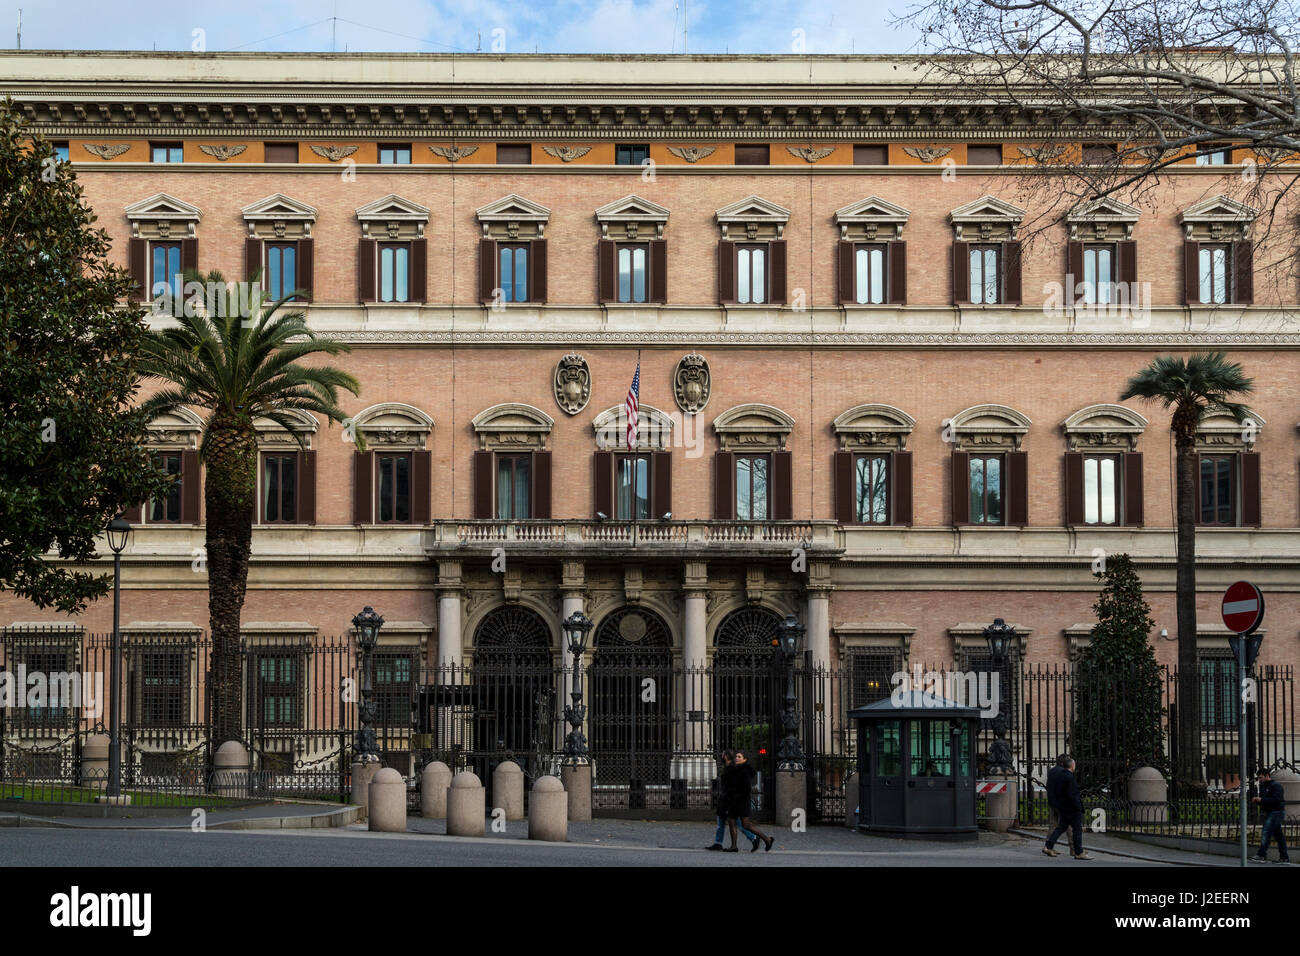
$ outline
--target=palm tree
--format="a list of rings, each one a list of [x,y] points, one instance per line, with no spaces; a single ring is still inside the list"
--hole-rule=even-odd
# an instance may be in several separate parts
[[[1195,445],[1198,427],[1206,411],[1225,411],[1243,423],[1251,411],[1233,397],[1253,391],[1253,380],[1245,376],[1241,364],[1228,361],[1222,352],[1196,354],[1191,357],[1161,356],[1130,379],[1120,401],[1136,398],[1159,402],[1166,409],[1173,408],[1171,427],[1176,451],[1177,544],[1176,549],[1176,607],[1178,650],[1178,734],[1179,760],[1175,772],[1182,786],[1195,790],[1203,786],[1200,746],[1200,705],[1196,613],[1195,552],[1197,480]]]
[[[206,410],[199,455],[206,468],[205,499],[205,543],[209,582],[209,608],[212,649],[210,739],[213,745],[241,738],[240,618],[245,597],[255,503],[258,448],[254,422],[259,416],[275,422],[304,444],[290,411],[314,412],[336,422],[346,419],[337,402],[339,387],[358,395],[359,384],[353,376],[334,367],[303,365],[300,360],[321,352],[331,356],[351,350],[346,344],[312,333],[302,312],[281,312],[286,300],[305,295],[299,290],[274,303],[255,302],[249,319],[239,316],[238,297],[230,290],[213,316],[201,308],[180,310],[197,314],[178,316],[176,326],[152,331],[142,351],[142,375],[165,383],[143,405],[149,417],[183,406]],[[188,281],[225,284],[219,271],[206,276],[191,270],[183,277]]]

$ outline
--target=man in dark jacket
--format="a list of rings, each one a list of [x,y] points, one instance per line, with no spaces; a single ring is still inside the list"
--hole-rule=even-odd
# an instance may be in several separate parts
[[[1058,758],[1057,765],[1048,773],[1046,785],[1048,804],[1058,815],[1058,824],[1048,837],[1042,852],[1052,857],[1059,854],[1054,848],[1056,842],[1064,833],[1068,826],[1071,831],[1072,857],[1077,860],[1091,860],[1091,856],[1084,852],[1082,844],[1083,808],[1078,784],[1074,772],[1076,763],[1068,754],[1061,754]]]
[[[730,768],[734,766],[735,750],[727,749],[722,754],[722,767],[719,778],[715,783],[714,805],[717,816],[717,824],[714,841],[707,849],[713,851],[722,851],[724,847],[722,842],[728,821],[728,802],[729,796],[726,789]],[[736,844],[735,822],[731,820],[731,841],[733,848]],[[757,838],[751,831],[745,830],[746,839],[753,841]]]
[[[1258,772],[1259,786],[1259,795],[1253,798],[1265,815],[1258,852],[1253,858],[1254,862],[1267,862],[1267,851],[1271,838],[1276,836],[1279,852],[1279,863],[1289,863],[1288,849],[1284,833],[1285,811],[1285,792],[1280,782],[1272,780],[1270,771],[1263,769]]]

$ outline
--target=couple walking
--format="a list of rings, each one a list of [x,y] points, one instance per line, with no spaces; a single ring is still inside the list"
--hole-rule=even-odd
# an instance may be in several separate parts
[[[737,823],[751,844],[751,852],[757,852],[761,840],[766,851],[770,851],[775,838],[764,834],[748,820],[751,812],[750,796],[757,773],[749,763],[743,751],[727,749],[722,755],[723,765],[720,777],[721,784],[717,799],[717,827],[713,844],[706,848],[712,851],[737,852]],[[729,829],[731,846],[724,848],[722,844],[724,826]]]

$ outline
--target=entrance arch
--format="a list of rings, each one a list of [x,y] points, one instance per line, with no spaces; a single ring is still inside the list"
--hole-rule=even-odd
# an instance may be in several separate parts
[[[552,731],[555,711],[554,674],[551,651],[551,632],[545,620],[536,612],[524,606],[508,605],[490,612],[475,629],[472,675],[472,742],[471,765],[486,784],[495,765],[506,758],[515,758],[527,768],[538,759],[547,759],[554,748]]]
[[[776,612],[762,607],[744,607],[731,612],[720,623],[716,632],[713,665],[713,709],[715,728],[714,740],[717,748],[768,749],[766,759],[760,760],[760,754],[747,754],[753,763],[764,768],[771,762],[781,692],[779,683],[780,675],[773,643],[777,638],[782,620]]]

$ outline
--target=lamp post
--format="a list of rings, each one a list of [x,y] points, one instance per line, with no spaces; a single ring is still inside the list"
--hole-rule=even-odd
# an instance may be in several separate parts
[[[123,513],[119,513],[108,524],[106,534],[109,546],[114,554],[114,608],[112,654],[110,665],[110,724],[109,775],[107,794],[111,802],[120,797],[120,721],[121,699],[120,674],[121,641],[120,632],[120,580],[121,554],[133,529]]]
[[[571,705],[565,706],[564,717],[571,727],[564,742],[562,763],[571,766],[584,765],[590,762],[587,742],[581,728],[585,718],[586,709],[582,702],[581,658],[585,650],[587,636],[593,625],[589,618],[581,611],[575,611],[564,622],[563,626],[572,662],[573,672],[571,688]]]
[[[1262,643],[1263,635],[1253,630],[1229,635],[1228,641],[1238,666],[1239,680],[1238,715],[1240,794],[1240,865],[1244,867],[1248,865],[1247,825],[1248,821],[1248,779],[1246,717],[1246,681],[1253,676],[1253,669]]]
[[[378,633],[384,622],[384,618],[375,612],[371,606],[367,606],[351,620],[357,632],[358,647],[361,653],[362,687],[362,699],[359,711],[360,726],[357,732],[354,748],[356,762],[367,763],[379,760],[373,723],[376,717],[372,697],[373,692],[372,669],[372,653],[377,643]]]
[[[785,735],[778,748],[778,770],[791,771],[805,771],[806,759],[797,736],[799,721],[794,681],[794,663],[800,648],[805,629],[793,615],[788,615],[780,626],[775,643],[783,658],[786,674],[786,689],[781,716]]]
[[[999,685],[997,695],[997,710],[993,723],[995,739],[990,747],[988,771],[993,772],[1010,773],[1014,770],[1011,765],[1011,748],[1005,738],[1007,727],[1002,705],[1003,697],[1000,686],[1001,671],[1008,657],[1011,644],[1016,635],[1014,627],[1007,625],[1002,618],[996,618],[992,624],[984,629],[983,633],[994,667],[994,673],[999,674]]]

